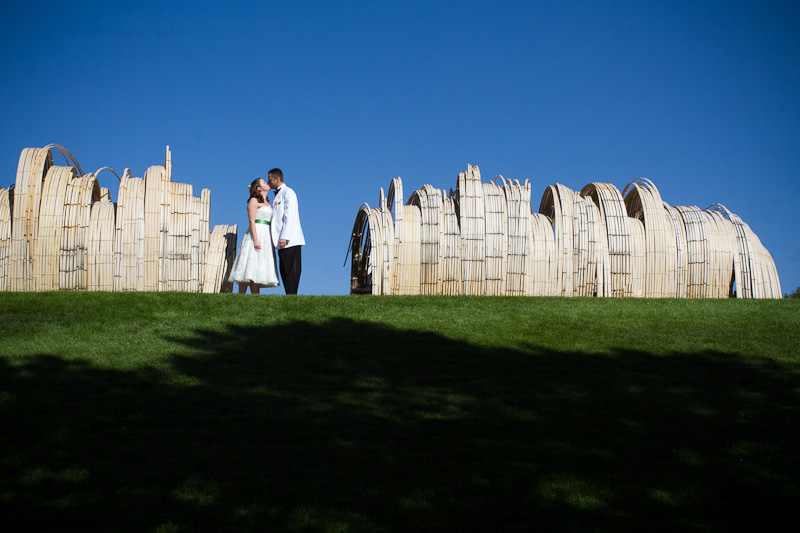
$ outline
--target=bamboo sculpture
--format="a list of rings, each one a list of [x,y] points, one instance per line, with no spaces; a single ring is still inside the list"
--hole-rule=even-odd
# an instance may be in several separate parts
[[[52,144],[41,148],[26,148],[21,152],[15,184],[7,189],[0,187],[0,291],[46,291],[55,290],[229,292],[231,284],[226,281],[236,250],[237,226],[216,226],[212,234],[209,227],[210,191],[203,188],[199,198],[193,196],[191,184],[172,182],[171,152],[167,146],[164,165],[151,166],[142,178],[134,178],[126,168],[121,179],[107,166],[86,175],[71,153],[61,146]],[[118,202],[114,203],[108,188],[101,187],[97,176],[104,170],[112,171],[119,181]],[[54,166],[53,152],[61,153],[69,166]]]
[[[390,181],[388,199],[380,192],[379,208],[361,205],[351,236],[351,293],[390,294],[428,294],[714,298],[780,298],[782,294],[774,260],[750,227],[724,206],[716,204],[704,210],[694,206],[668,206],[652,181],[642,178],[632,181],[621,193],[613,184],[596,182],[586,185],[579,193],[559,184],[546,187],[537,213],[531,213],[531,187],[527,179],[524,184],[499,176],[489,183],[481,183],[479,167],[470,166],[457,176],[456,189],[446,193],[427,184],[412,193],[404,206],[401,178]]]

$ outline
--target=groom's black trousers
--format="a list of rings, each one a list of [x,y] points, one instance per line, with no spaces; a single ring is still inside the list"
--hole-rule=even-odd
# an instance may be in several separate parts
[[[286,294],[297,294],[301,272],[301,250],[302,246],[293,246],[278,249],[278,254],[280,262],[279,266],[281,278],[283,282]]]

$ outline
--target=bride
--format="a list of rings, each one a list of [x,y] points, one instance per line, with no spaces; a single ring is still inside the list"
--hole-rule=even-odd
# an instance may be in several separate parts
[[[248,230],[244,236],[228,280],[239,284],[239,294],[245,293],[249,284],[251,294],[260,294],[260,287],[275,287],[279,285],[273,244],[270,229],[272,214],[272,208],[267,198],[269,187],[263,179],[259,178],[253,181],[249,187],[250,195],[247,205],[249,224]]]

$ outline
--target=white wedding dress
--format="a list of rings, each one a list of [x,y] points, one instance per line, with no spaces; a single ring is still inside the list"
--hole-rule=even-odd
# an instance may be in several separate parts
[[[249,227],[243,238],[228,280],[239,283],[248,283],[252,282],[265,287],[275,287],[279,285],[275,254],[270,231],[270,223],[272,216],[272,208],[268,204],[258,208],[256,212],[256,221],[255,225],[261,249],[256,250]]]

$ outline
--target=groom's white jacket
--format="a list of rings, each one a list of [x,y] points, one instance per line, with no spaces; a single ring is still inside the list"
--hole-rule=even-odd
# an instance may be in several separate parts
[[[273,215],[270,227],[274,246],[278,247],[279,240],[284,239],[288,241],[287,247],[306,245],[300,221],[297,197],[294,191],[284,183],[280,187],[273,201]]]

